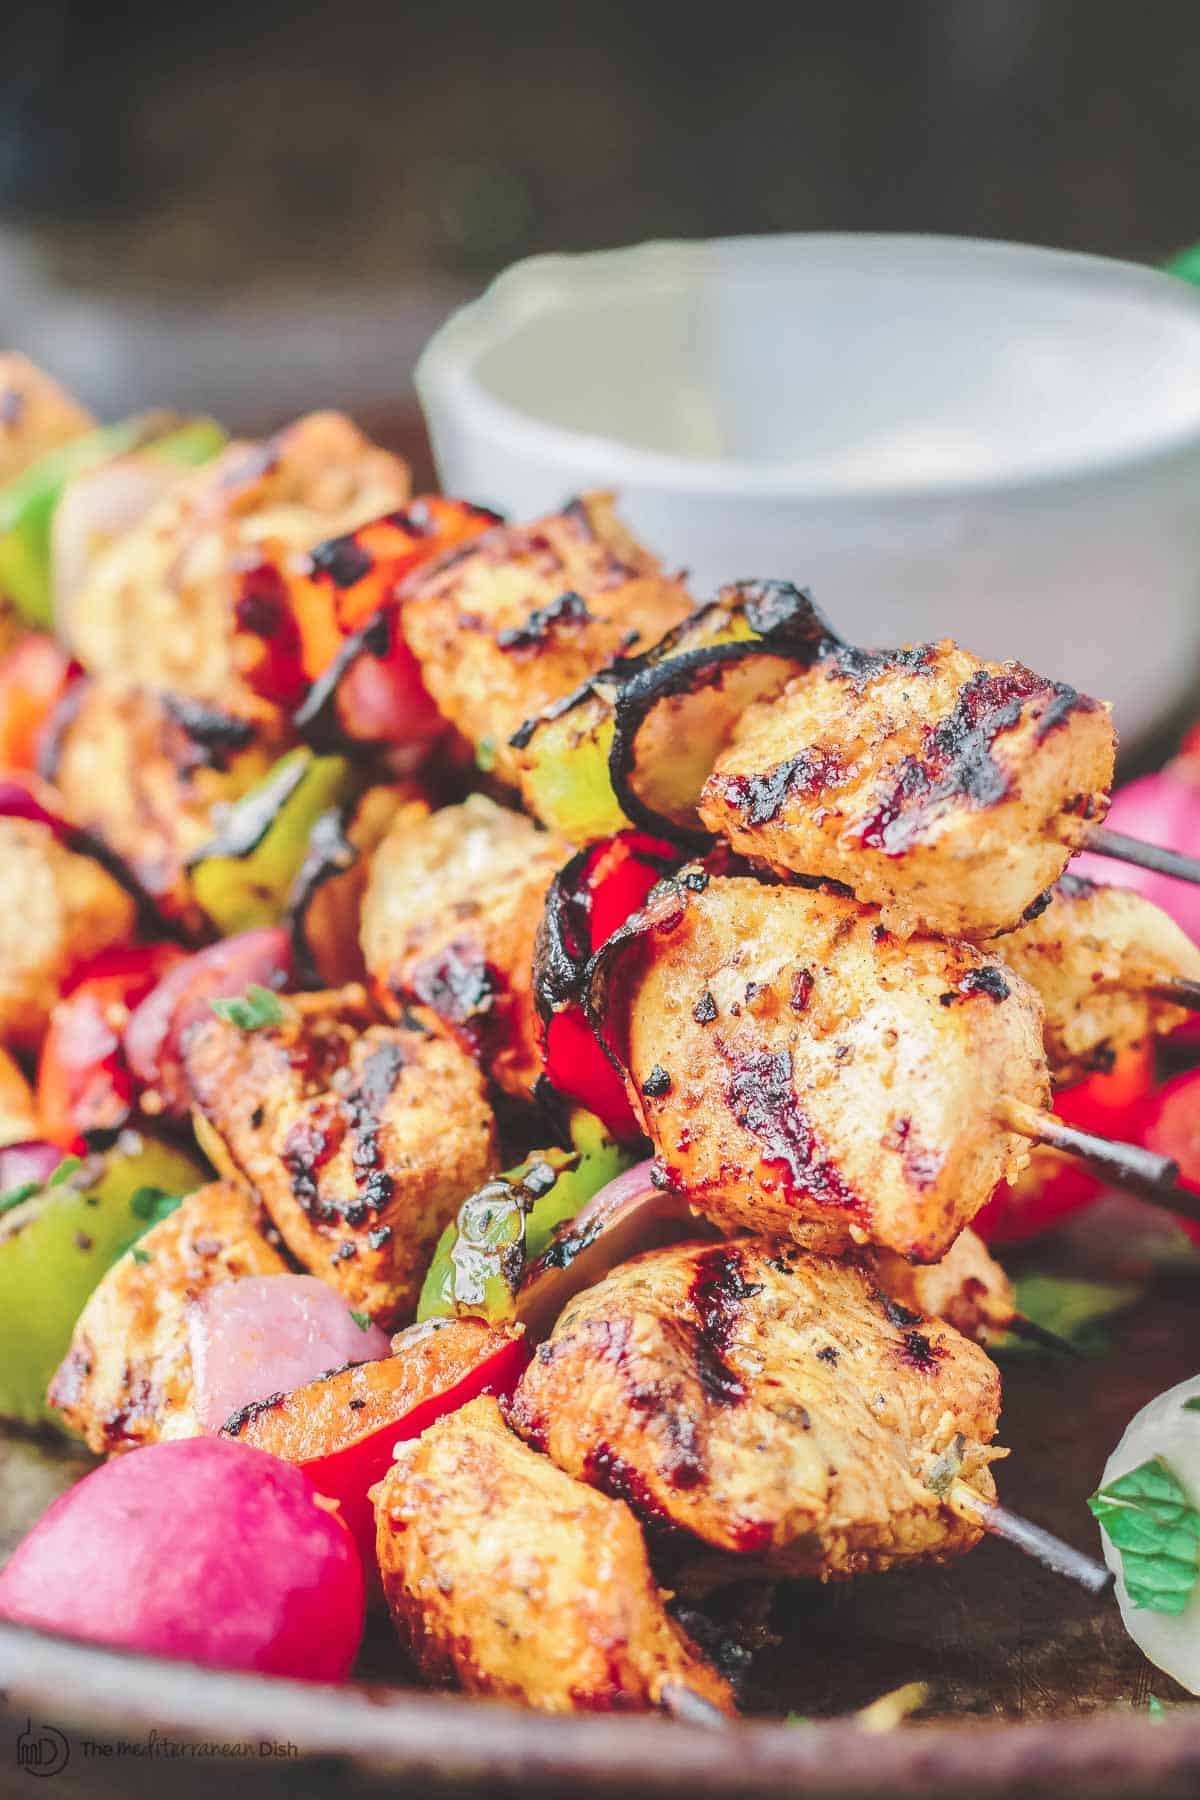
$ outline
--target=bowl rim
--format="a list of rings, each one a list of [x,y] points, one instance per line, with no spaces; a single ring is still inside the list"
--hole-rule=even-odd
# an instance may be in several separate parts
[[[1192,315],[1200,333],[1200,289],[1165,270],[1110,257],[1007,240],[932,233],[798,232],[691,239],[659,239],[606,250],[537,254],[506,267],[476,298],[454,311],[426,343],[413,378],[437,450],[441,416],[468,420],[471,434],[552,463],[569,479],[597,484],[596,467],[608,464],[614,472],[603,478],[618,487],[690,497],[719,496],[800,507],[870,507],[985,498],[992,495],[1034,494],[1066,484],[1092,483],[1195,459],[1200,453],[1200,421],[1139,445],[1062,458],[1030,470],[927,480],[897,477],[867,482],[846,477],[818,482],[786,462],[743,463],[736,458],[691,457],[633,446],[616,437],[564,427],[497,397],[476,375],[477,360],[514,330],[568,300],[578,290],[688,273],[717,258],[765,259],[768,268],[801,248],[851,258],[901,254],[935,264],[949,260],[964,270],[986,265],[1024,269],[1038,281],[1057,273]]]
[[[787,1796],[842,1797],[887,1791],[896,1800],[926,1800],[930,1791],[962,1783],[979,1800],[1029,1800],[1035,1795],[1107,1796],[1169,1791],[1192,1794],[1200,1780],[1200,1717],[1193,1708],[1162,1720],[1110,1709],[1068,1719],[937,1723],[872,1734],[847,1718],[796,1724],[746,1719],[721,1732],[643,1715],[549,1715],[495,1700],[376,1685],[324,1686],[260,1675],[230,1673],[139,1655],[0,1622],[0,1717],[37,1719],[78,1733],[129,1741],[135,1731],[194,1741],[294,1743],[299,1755],[354,1769],[354,1791],[412,1780],[414,1793],[451,1792],[484,1779],[498,1791],[619,1796]]]

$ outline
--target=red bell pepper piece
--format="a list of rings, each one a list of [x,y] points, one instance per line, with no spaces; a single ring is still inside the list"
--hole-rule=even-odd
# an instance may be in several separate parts
[[[183,952],[173,944],[158,943],[108,949],[78,966],[64,986],[62,997],[53,1010],[39,1061],[36,1096],[42,1132],[47,1140],[67,1150],[78,1150],[90,1133],[116,1130],[127,1120],[135,1104],[135,1081],[124,1056],[122,1038],[131,1010],[151,991],[166,972],[183,958]]]
[[[1037,1151],[1034,1164],[1015,1186],[1003,1182],[972,1223],[984,1241],[995,1244],[1018,1242],[1037,1235],[1091,1203],[1103,1191],[1104,1183],[1074,1158]],[[1054,1095],[1053,1111],[1065,1121],[1091,1133],[1126,1141],[1140,1137],[1145,1103],[1153,1082],[1153,1049],[1146,1044],[1120,1053],[1111,1072],[1095,1075]]]
[[[1179,1165],[1179,1186],[1193,1194],[1200,1194],[1200,1069],[1193,1069],[1176,1076],[1155,1093],[1147,1097],[1142,1110],[1140,1140],[1150,1149],[1173,1158]],[[1200,1224],[1180,1218],[1181,1226],[1195,1241],[1200,1242]]]
[[[482,1394],[510,1397],[530,1357],[522,1335],[495,1329],[478,1318],[431,1321],[397,1334],[391,1357],[334,1371],[280,1398],[248,1409],[224,1426],[224,1433],[304,1468],[320,1492],[339,1503],[343,1519],[352,1530],[368,1571],[375,1567],[375,1521],[369,1491],[390,1469],[395,1443],[414,1438],[440,1418]]]
[[[630,829],[598,843],[582,863],[571,894],[565,897],[570,923],[564,917],[563,950],[575,960],[580,984],[586,960],[644,904],[651,891],[680,860],[678,846]],[[628,1099],[622,1079],[594,1035],[579,999],[570,999],[550,1017],[546,1027],[546,1072],[554,1088],[596,1114],[613,1134],[624,1139],[638,1136],[641,1129]],[[580,920],[586,920],[586,943],[578,942],[577,930]]]
[[[54,639],[45,633],[29,634],[0,659],[0,768],[33,772],[38,768],[45,730],[70,686],[84,673],[80,665],[68,656]]]

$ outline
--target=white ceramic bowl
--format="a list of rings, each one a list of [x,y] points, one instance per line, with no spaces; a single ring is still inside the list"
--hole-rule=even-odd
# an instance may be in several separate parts
[[[1200,668],[1200,293],[1173,277],[1117,261],[1000,243],[910,236],[800,235],[645,245],[634,249],[532,259],[512,267],[437,332],[418,363],[417,380],[444,488],[528,518],[588,486],[615,487],[632,527],[670,562],[691,569],[698,595],[737,577],[783,576],[809,586],[844,634],[876,647],[952,635],[986,656],[1016,656],[1113,702],[1127,742],[1184,699]]]

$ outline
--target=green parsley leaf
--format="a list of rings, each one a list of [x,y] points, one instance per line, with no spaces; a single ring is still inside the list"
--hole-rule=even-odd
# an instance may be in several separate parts
[[[130,1198],[129,1205],[134,1215],[151,1226],[156,1225],[176,1211],[182,1203],[183,1195],[169,1192],[156,1186],[146,1185],[136,1189]]]
[[[1131,1603],[1137,1608],[1178,1616],[1183,1611],[1200,1576],[1200,1511],[1193,1506],[1180,1482],[1162,1458],[1152,1458],[1100,1490],[1087,1501],[1090,1509],[1121,1556],[1125,1584]]]
[[[149,1264],[152,1259],[150,1253],[135,1245],[131,1249],[130,1253],[135,1263],[143,1266]]]
[[[1101,1355],[1107,1348],[1107,1335],[1102,1325],[1136,1302],[1145,1290],[1143,1282],[1097,1282],[1042,1273],[1031,1273],[1018,1278],[1013,1287],[1018,1312],[1089,1355]],[[1039,1347],[1010,1333],[996,1346],[1008,1354],[1043,1354]]]
[[[251,984],[243,996],[210,1000],[211,1009],[218,1017],[244,1031],[252,1031],[264,1026],[282,1023],[286,1015],[278,995],[258,984]]]
[[[1165,1709],[1159,1699],[1154,1696],[1149,1696],[1147,1708],[1150,1718],[1157,1723],[1165,1718]]]
[[[34,1181],[27,1181],[0,1195],[0,1215],[7,1213],[41,1191],[41,1183]]]
[[[965,1436],[959,1432],[951,1442],[947,1449],[933,1464],[926,1478],[926,1486],[940,1499],[944,1499],[961,1471],[965,1446]]]
[[[478,769],[485,774],[492,772],[496,764],[497,748],[494,738],[485,735],[477,744],[475,758]]]
[[[1200,1412],[1200,1395],[1188,1397],[1183,1404],[1184,1410]],[[0,1207],[4,1203],[0,1200]]]
[[[50,1177],[47,1185],[52,1188],[62,1185],[83,1166],[82,1159],[76,1155],[70,1155],[63,1158]]]
[[[349,1315],[355,1324],[364,1332],[371,1328],[372,1322],[371,1317],[363,1312],[350,1309]]]

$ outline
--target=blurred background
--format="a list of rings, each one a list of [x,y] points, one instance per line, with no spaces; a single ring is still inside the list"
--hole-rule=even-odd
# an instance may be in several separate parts
[[[461,0],[453,7],[349,0],[301,13],[281,0],[212,0],[199,9],[70,0],[9,0],[0,65],[0,337],[46,363],[103,413],[147,403],[208,408],[239,429],[261,428],[314,403],[343,405],[390,442],[423,458],[410,373],[422,341],[446,313],[510,260],[539,251],[609,246],[658,235],[835,229],[965,232],[1158,260],[1200,234],[1200,41],[1195,0],[941,0],[795,0],[789,5],[587,7]]]

